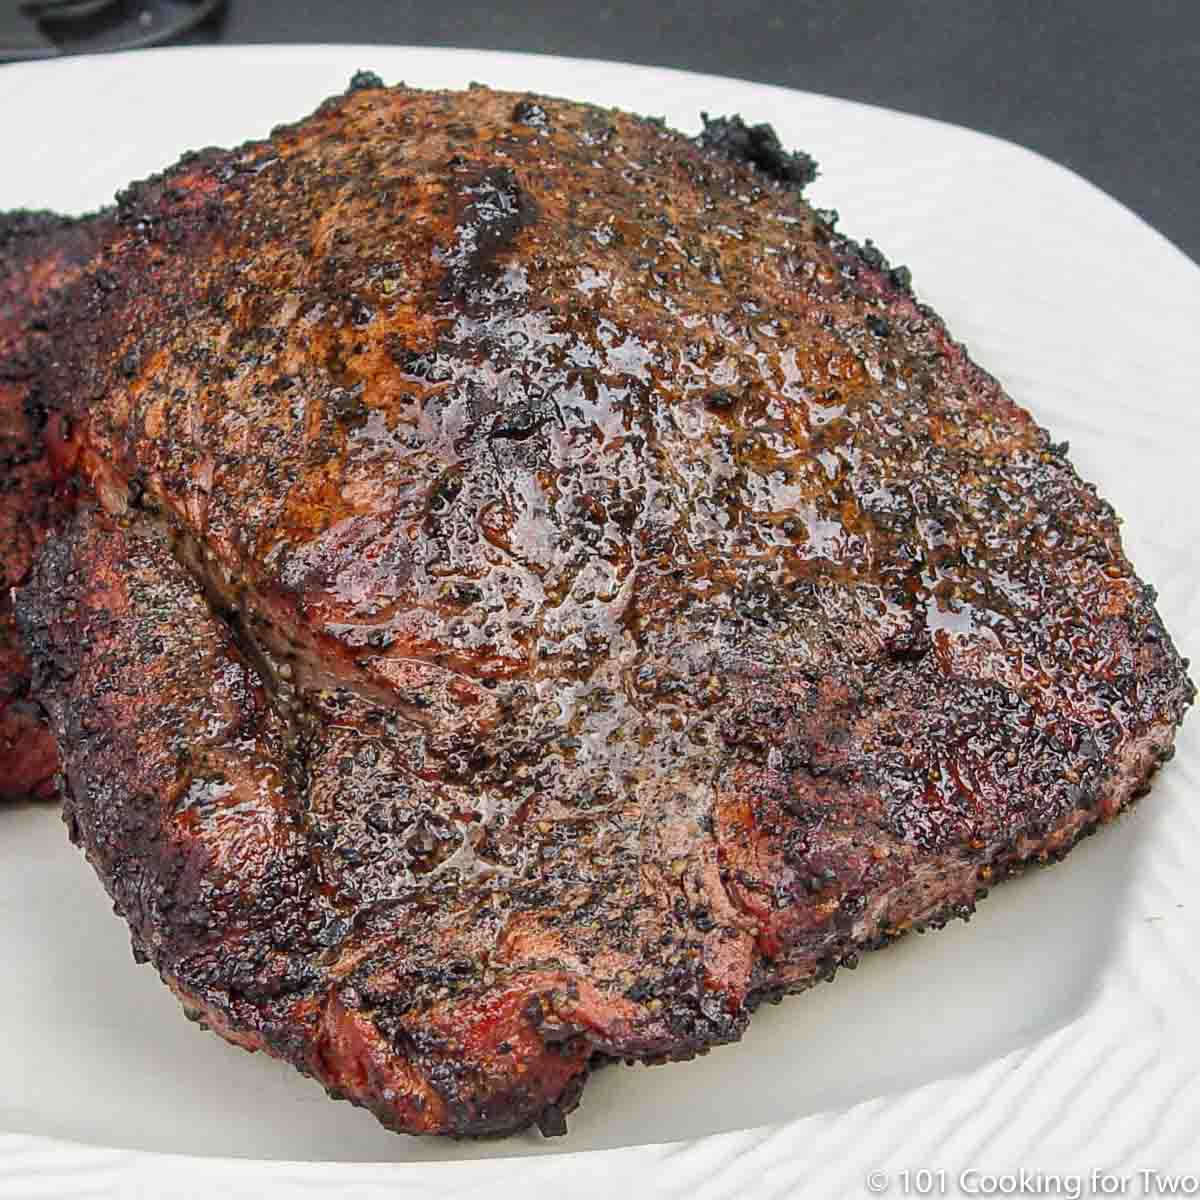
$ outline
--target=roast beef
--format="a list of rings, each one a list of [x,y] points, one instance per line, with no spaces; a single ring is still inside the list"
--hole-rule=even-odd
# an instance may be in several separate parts
[[[385,89],[365,77],[307,119],[234,151],[205,151],[123,193],[99,251],[43,318],[56,352],[38,364],[36,388],[65,435],[58,456],[88,483],[83,507],[44,549],[16,609],[63,758],[66,820],[131,928],[135,955],[151,962],[190,1013],[235,1043],[282,1057],[397,1130],[465,1135],[563,1126],[592,1065],[605,1059],[680,1060],[740,1036],[756,1003],[807,987],[906,931],[967,915],[995,879],[1058,856],[1145,791],[1195,691],[1120,542],[1116,516],[1040,427],[974,362],[875,247],[850,241],[800,195],[813,167],[759,127],[712,121],[699,141],[625,113],[527,95]]]

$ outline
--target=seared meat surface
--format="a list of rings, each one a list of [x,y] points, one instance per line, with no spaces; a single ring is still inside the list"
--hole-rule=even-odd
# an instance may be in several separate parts
[[[29,667],[12,618],[12,589],[26,579],[38,547],[55,523],[70,511],[75,484],[67,477],[55,452],[61,441],[60,419],[47,409],[38,379],[50,349],[40,314],[61,287],[76,277],[108,233],[103,217],[74,221],[43,213],[0,214],[0,800],[21,797],[49,798],[55,795],[54,777],[59,761],[53,738],[29,692]]]
[[[207,151],[122,194],[106,243],[46,317],[56,351],[36,380],[73,435],[62,449],[95,495],[44,550],[17,612],[64,761],[67,819],[147,957],[192,1013],[238,1044],[279,1055],[400,1131],[476,1134],[562,1124],[597,1057],[684,1058],[740,1035],[756,1002],[808,986],[911,927],[967,914],[990,880],[1062,852],[1141,793],[1170,748],[1194,689],[1120,543],[1113,511],[908,289],[907,274],[837,234],[798,194],[812,164],[745,126],[709,122],[707,145],[622,113],[530,96],[381,89],[364,80],[306,120],[233,152]]]

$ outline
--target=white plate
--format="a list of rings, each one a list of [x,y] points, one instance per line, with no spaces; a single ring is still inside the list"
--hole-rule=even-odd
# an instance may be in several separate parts
[[[1128,1178],[1127,1194],[1145,1194],[1138,1168],[1200,1171],[1200,1048],[1194,1035],[1200,941],[1200,827],[1193,808],[1200,774],[1200,717],[1181,734],[1178,757],[1143,806],[1055,868],[1001,888],[971,923],[870,956],[856,974],[758,1015],[745,1042],[684,1066],[606,1069],[592,1081],[566,1139],[460,1143],[396,1137],[283,1066],[194,1031],[150,970],[131,963],[124,929],[51,809],[29,807],[0,812],[1,1027],[8,1031],[0,1107],[0,1196],[284,1196],[326,1193],[378,1196],[773,1196],[863,1194],[868,1171],[886,1171],[890,1195],[903,1194],[902,1170],[941,1169],[952,1192],[960,1170],[1113,1171]],[[662,70],[528,56],[388,47],[178,49],[0,69],[0,210],[24,206],[78,212],[107,203],[116,189],[205,144],[235,144],[309,111],[361,66],[421,86],[463,86],[471,80],[613,104],[695,130],[700,109],[773,122],[785,143],[814,152],[823,169],[812,199],[841,210],[843,227],[913,267],[917,291],[1043,424],[1072,441],[1074,461],[1128,517],[1128,546],[1184,653],[1200,654],[1200,506],[1192,495],[1200,468],[1200,270],[1132,214],[1069,172],[1011,144],[925,120],[799,92]]]

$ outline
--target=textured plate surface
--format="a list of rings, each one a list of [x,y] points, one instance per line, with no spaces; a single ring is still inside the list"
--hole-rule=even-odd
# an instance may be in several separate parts
[[[1129,1194],[1146,1194],[1138,1169],[1200,1171],[1200,1052],[1192,1017],[1200,997],[1200,886],[1191,865],[1200,850],[1200,717],[1181,732],[1178,757],[1140,808],[1057,866],[996,890],[973,922],[869,956],[857,973],[758,1015],[744,1044],[672,1068],[609,1068],[592,1081],[566,1139],[459,1144],[394,1137],[282,1066],[194,1031],[149,969],[132,965],[124,929],[52,810],[28,807],[0,812],[0,945],[7,968],[0,1017],[10,1034],[0,1097],[0,1196],[543,1196],[828,1196],[864,1194],[869,1170],[888,1172],[887,1194],[901,1195],[902,1169],[944,1169],[952,1195],[960,1170],[1111,1171],[1129,1178]],[[773,122],[785,143],[812,151],[823,168],[811,198],[842,213],[842,227],[913,267],[916,292],[1057,438],[1070,438],[1074,462],[1127,517],[1126,542],[1141,575],[1160,589],[1160,611],[1185,655],[1200,656],[1200,509],[1191,494],[1200,460],[1200,270],[1132,214],[1069,172],[1019,148],[968,131],[828,98],[672,71],[514,55],[379,47],[284,48],[161,51],[0,69],[0,209],[43,206],[76,213],[107,203],[116,189],[205,144],[235,144],[309,111],[361,66],[419,86],[463,86],[471,80],[613,104],[695,130],[701,109]]]

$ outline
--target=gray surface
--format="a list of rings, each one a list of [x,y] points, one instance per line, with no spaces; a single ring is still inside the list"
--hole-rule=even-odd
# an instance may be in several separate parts
[[[610,0],[578,5],[568,0],[437,0],[347,0],[230,0],[222,24],[189,40],[237,42],[378,42],[534,51],[676,67],[790,86],[931,116],[1005,137],[1067,165],[1130,207],[1196,259],[1200,258],[1200,5],[1192,0],[909,0],[893,4],[863,0]]]

